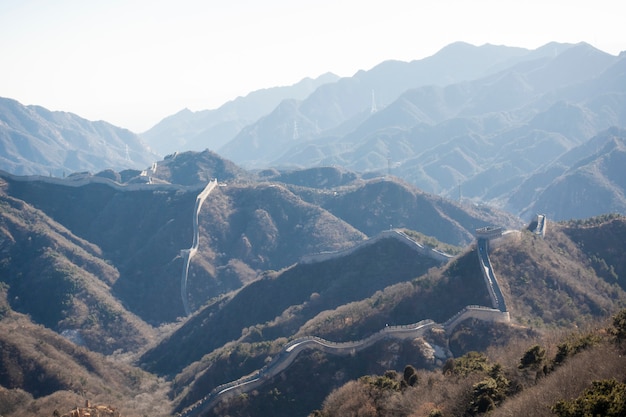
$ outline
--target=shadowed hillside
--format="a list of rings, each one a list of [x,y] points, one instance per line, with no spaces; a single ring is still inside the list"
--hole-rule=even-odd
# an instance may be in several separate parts
[[[584,266],[589,260],[566,235],[558,230],[559,226],[554,225],[552,234],[543,239],[528,232],[513,233],[493,242],[492,261],[505,295],[514,322],[538,329],[545,329],[544,325],[577,328],[591,321],[604,318],[626,305],[626,293],[614,282],[607,282]],[[388,324],[410,323],[427,317],[443,322],[466,304],[489,304],[487,291],[478,267],[477,256],[474,249],[460,256],[444,268],[431,270],[428,274],[411,282],[392,285],[365,299],[322,312],[299,329],[297,336],[314,335],[330,340],[356,340]],[[236,354],[240,375],[251,372],[263,363],[263,358],[276,353],[276,344],[280,344],[280,338],[271,343],[260,342],[229,344],[223,351],[208,355],[201,361],[191,366],[177,377],[176,391],[193,380],[205,389],[192,385],[188,390],[192,400],[196,399],[225,377],[232,378],[232,357],[226,353]],[[449,337],[449,346],[456,356],[472,350],[483,350],[495,344],[501,345],[509,342],[514,335],[526,338],[533,334],[529,327],[483,324],[472,320],[462,323]],[[289,370],[254,392],[248,400],[238,398],[216,406],[214,413],[242,412],[257,415],[252,408],[274,406],[273,415],[289,415],[289,399],[295,392],[283,378],[297,377]],[[326,364],[344,377],[353,378],[360,376],[350,359],[331,357],[312,352],[305,353],[296,361],[312,361]],[[403,351],[396,343],[375,352],[379,359],[390,353],[386,348],[398,353]],[[309,402],[320,393],[302,393]],[[316,375],[323,379],[328,377],[321,368]],[[398,364],[395,369],[399,372],[405,364]],[[190,404],[190,398],[185,398],[182,404]],[[271,392],[275,393],[271,399],[265,395]],[[334,368],[339,362],[341,371]],[[257,340],[245,337],[241,340]]]
[[[176,294],[179,290],[182,261],[179,257],[180,249],[188,247],[192,236],[192,211],[197,192],[161,191],[120,191],[105,184],[93,183],[78,187],[58,185],[34,181],[25,182],[8,180],[8,192],[14,196],[28,202],[67,228],[74,234],[97,245],[102,251],[102,257],[112,262],[119,272],[119,277],[112,285],[113,289],[130,310],[150,322],[172,321],[184,313],[180,297],[174,298],[170,294]]]
[[[336,216],[344,220],[370,236],[374,235],[390,228],[406,228],[415,230],[444,242],[456,245],[465,245],[473,240],[472,232],[476,229],[491,224],[500,224],[515,228],[519,221],[505,212],[499,212],[488,207],[463,206],[422,191],[395,178],[390,179],[373,179],[362,184],[337,190],[336,194],[328,195],[320,204]]]
[[[605,215],[581,221],[574,221],[565,223],[558,228],[579,246],[578,247],[589,259],[587,265],[591,266],[597,274],[610,284],[617,283],[622,289],[626,290],[626,257],[624,257],[624,236],[626,236],[626,217],[617,215]]]
[[[170,338],[142,358],[142,362],[151,370],[161,374],[177,373],[185,366],[232,340],[257,341],[291,336],[307,321],[321,312],[354,301],[365,298],[389,285],[421,275],[428,269],[437,265],[436,261],[417,254],[406,245],[393,239],[387,239],[363,248],[350,255],[313,264],[298,264],[278,273],[271,273],[241,289],[232,299],[222,301],[220,306],[213,305],[200,312]],[[173,349],[184,353],[174,361],[169,354]],[[203,332],[203,328],[213,329],[211,333]]]
[[[2,194],[0,198],[0,250],[3,260],[0,264],[1,283],[7,285],[11,308],[29,315],[34,321],[60,333],[66,334],[76,342],[98,352],[111,353],[116,350],[132,350],[147,343],[154,335],[153,329],[128,311],[125,307],[113,294],[112,290],[119,278],[119,272],[104,260],[101,249],[95,245],[75,236],[67,229],[25,203]]]
[[[62,414],[77,406],[83,406],[86,398],[96,404],[112,404],[126,417],[140,417],[146,415],[169,415],[170,404],[166,395],[167,383],[137,368],[110,357],[106,357],[79,346],[48,329],[32,323],[27,316],[11,311],[8,306],[6,286],[0,282],[0,414],[10,417],[43,415],[48,416],[55,410]],[[108,336],[104,330],[99,335],[103,344]]]

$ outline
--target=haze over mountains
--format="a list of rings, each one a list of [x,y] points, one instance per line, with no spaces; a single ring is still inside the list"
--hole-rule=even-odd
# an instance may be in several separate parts
[[[138,136],[102,122],[88,122],[72,114],[48,112],[36,106],[25,107],[12,100],[5,100],[1,115],[3,141],[0,168],[14,173],[62,176],[63,172],[132,168],[143,170],[159,159],[150,148],[162,156],[179,151],[211,149],[245,169],[339,166],[355,172],[390,173],[432,194],[494,205],[524,217],[539,209],[556,219],[601,214],[608,211],[625,213],[623,185],[604,172],[619,173],[617,161],[626,123],[626,56],[612,56],[585,44],[565,44],[551,43],[535,50],[488,45],[478,47],[459,42],[452,44],[430,57],[411,62],[386,61],[371,69],[342,79],[331,74],[304,80],[292,86],[260,90],[227,103],[217,109],[194,112],[185,109]],[[597,170],[587,170],[586,178],[602,187],[604,194],[577,199],[563,174],[583,162],[571,158],[587,159],[589,148],[584,146],[593,137],[600,152],[602,137],[617,144],[612,157],[597,156]],[[559,202],[593,201],[594,205],[574,212],[564,209],[573,205],[551,202],[554,186],[559,189]]]
[[[258,369],[292,337],[314,335],[337,341],[362,339],[388,324],[407,324],[430,318],[442,323],[468,305],[490,303],[477,260],[476,249],[472,244],[447,265],[421,255],[394,238],[382,238],[363,244],[392,225],[428,233],[449,244],[468,245],[476,228],[491,224],[523,229],[516,217],[485,206],[462,205],[424,192],[395,178],[365,178],[337,168],[314,168],[290,172],[267,170],[255,174],[242,170],[210,151],[179,153],[157,163],[148,173],[130,170],[60,178],[15,176],[3,172],[0,193],[0,323],[12,338],[0,340],[4,367],[0,367],[0,383],[13,391],[1,391],[3,414],[18,415],[17,404],[43,408],[77,401],[70,391],[84,390],[97,400],[110,402],[112,389],[127,415],[143,415],[148,403],[134,402],[129,392],[139,392],[165,416],[180,411],[202,399],[212,388]],[[608,217],[580,225],[551,225],[545,242],[529,232],[514,233],[494,251],[494,261],[515,322],[520,323],[582,323],[625,305],[622,252],[625,217]],[[445,342],[436,332],[410,343],[380,342],[345,360],[304,352],[281,378],[300,381],[303,363],[327,383],[313,393],[295,384],[277,385],[307,412],[318,406],[329,390],[366,372],[380,372],[383,367],[402,367],[405,360],[433,370],[438,366],[428,350]],[[192,241],[192,213],[195,199],[210,177],[225,178],[225,186],[213,189],[199,213],[199,250],[190,265],[185,291],[181,293],[182,252]],[[417,239],[446,251],[460,250],[415,233]],[[273,401],[255,393],[249,406]],[[42,343],[51,358],[43,360],[35,352]],[[186,298],[194,314],[186,318],[181,296]],[[131,355],[137,369],[115,358]],[[39,380],[20,378],[38,368]],[[275,404],[279,416],[292,412]],[[329,257],[327,251],[351,249]],[[489,336],[473,335],[488,344]],[[106,360],[114,363],[104,372]],[[130,380],[114,376],[123,372]]]
[[[157,157],[136,134],[103,121],[91,122],[71,113],[61,112],[52,112],[39,106],[25,106],[12,99],[0,98],[0,168],[9,172],[22,175],[49,175],[58,177],[75,172],[87,171],[98,172],[108,168],[118,170],[149,166]]]
[[[190,150],[201,151],[207,148],[215,150],[222,146],[235,136],[245,126],[254,122],[271,111],[282,101],[286,99],[303,100],[321,85],[334,82],[339,78],[333,74],[327,73],[315,79],[307,78],[292,86],[269,88],[252,92],[244,97],[239,97],[214,110],[204,110],[195,112],[185,109],[176,114],[166,118],[146,132],[141,135],[159,154],[165,155],[178,151]]]
[[[456,43],[425,59],[408,63],[389,61],[345,79],[328,74],[290,86],[256,91],[213,110],[177,112],[143,134],[0,98],[0,415],[47,415],[90,399],[119,406],[125,416],[193,414],[193,409],[217,386],[256,372],[281,355],[288,341],[320,337],[336,342],[359,341],[378,334],[377,341],[339,358],[325,350],[303,350],[289,367],[257,388],[200,415],[306,415],[321,407],[329,392],[358,377],[411,365],[438,373],[447,358],[510,343],[518,351],[548,328],[580,330],[626,307],[626,216],[626,54],[614,57],[585,44],[549,44],[536,50]],[[472,318],[451,329],[443,325],[470,305],[490,306],[494,289],[484,279],[487,248],[514,326]],[[403,341],[382,337],[387,327],[402,326],[434,319],[432,330]],[[476,245],[476,230],[493,224],[512,230],[486,247]],[[548,215],[548,231],[544,237],[533,232],[537,212]],[[550,379],[546,373],[539,379],[530,374],[517,387]]]

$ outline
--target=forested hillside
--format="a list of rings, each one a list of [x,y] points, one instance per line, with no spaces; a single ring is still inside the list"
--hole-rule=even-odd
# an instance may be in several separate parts
[[[3,415],[17,416],[25,403],[34,410],[59,408],[80,398],[58,390],[85,391],[94,400],[116,404],[130,416],[146,413],[130,392],[156,396],[152,403],[157,416],[187,411],[217,386],[256,372],[281,355],[288,343],[312,337],[338,343],[355,342],[352,354],[335,356],[340,350],[303,349],[286,367],[243,396],[215,402],[205,413],[254,415],[259,409],[275,415],[292,415],[294,403],[302,416],[323,407],[323,398],[350,381],[389,370],[401,372],[408,363],[436,382],[447,360],[460,357],[474,350],[488,353],[500,345],[517,352],[534,340],[548,340],[551,329],[580,329],[618,312],[626,303],[623,280],[624,216],[612,215],[562,223],[548,222],[544,238],[520,225],[520,219],[492,208],[454,202],[425,193],[396,178],[369,177],[336,168],[247,172],[210,152],[174,154],[145,171],[111,171],[60,178],[2,176],[0,207],[0,266],[3,296],[1,325],[8,329],[3,351],[2,387]],[[472,234],[490,223],[516,230],[490,242],[490,258],[509,311],[490,310],[511,323],[493,322],[477,313],[470,320],[445,324],[472,305],[489,310],[493,304]],[[79,355],[90,355],[96,363],[110,360],[114,369],[126,369],[116,385]],[[428,325],[413,337],[387,338],[384,334],[420,322]],[[192,243],[194,231],[198,232],[197,254],[185,270],[182,256]],[[313,391],[303,390],[303,371],[325,382]],[[33,353],[43,337],[52,346],[44,358]],[[219,178],[200,206],[197,196],[212,179]],[[194,314],[186,317],[182,301],[186,300]]]

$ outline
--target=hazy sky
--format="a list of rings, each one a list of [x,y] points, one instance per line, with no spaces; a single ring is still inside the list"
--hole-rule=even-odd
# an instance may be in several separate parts
[[[0,97],[14,98],[24,104],[39,104],[51,110],[70,111],[90,120],[104,120],[136,132],[146,131],[163,118],[186,107],[194,110],[211,109],[256,89],[292,84],[307,76],[314,77],[329,71],[341,76],[350,76],[360,69],[368,69],[387,59],[410,61],[431,55],[450,43],[461,40],[478,46],[486,43],[535,48],[551,41],[575,43],[585,41],[602,50],[615,55],[626,48],[625,6],[622,0],[581,1],[577,0],[428,0],[257,0],[175,0],[0,0]]]

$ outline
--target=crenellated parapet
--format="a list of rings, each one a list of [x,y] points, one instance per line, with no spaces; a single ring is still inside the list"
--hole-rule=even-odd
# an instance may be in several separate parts
[[[499,226],[487,226],[475,230],[475,235],[477,239],[494,239],[498,238],[502,236],[504,232],[503,228]]]

